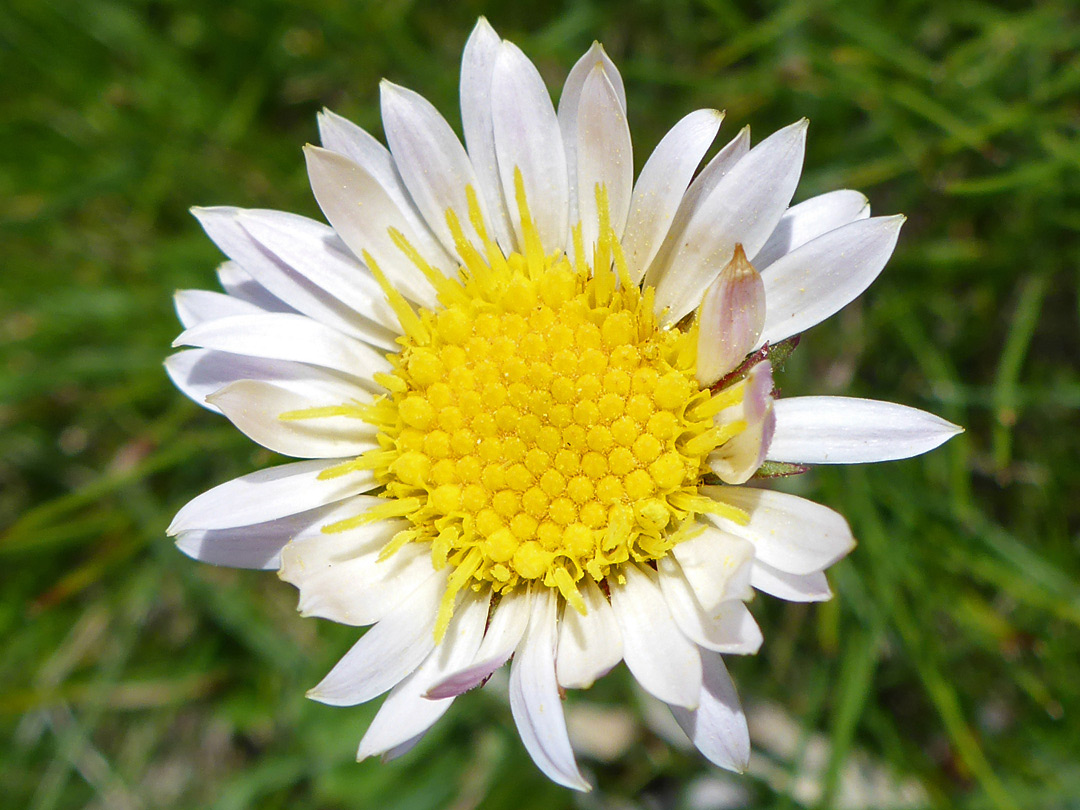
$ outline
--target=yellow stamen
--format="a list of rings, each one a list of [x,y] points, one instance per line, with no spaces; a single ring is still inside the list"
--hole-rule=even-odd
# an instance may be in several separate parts
[[[291,421],[318,418],[325,418],[338,416],[362,419],[366,417],[367,410],[364,406],[348,405],[317,407],[284,412],[277,417],[283,421]]]
[[[406,516],[415,511],[421,506],[420,498],[402,498],[387,502],[371,508],[359,515],[329,524],[321,529],[325,533],[337,533],[353,529],[365,525],[387,519]]]
[[[406,335],[419,345],[426,345],[430,338],[423,326],[421,321],[403,296],[390,284],[374,259],[367,251],[363,251],[362,257],[385,295],[399,322]]]
[[[498,272],[505,271],[506,260],[498,245],[489,236],[483,218],[478,197],[474,188],[470,184],[466,188],[466,195],[470,222],[480,239],[485,249],[488,265]]]
[[[538,231],[532,218],[527,203],[523,177],[520,168],[515,167],[514,172],[515,198],[519,213],[524,240],[525,257],[527,264],[529,277],[534,280],[539,278],[544,269],[544,253]]]
[[[431,266],[401,232],[394,228],[390,228],[388,232],[393,242],[411,263],[418,268],[436,291],[437,297],[445,304],[460,301],[453,297],[460,293],[460,288],[440,272]],[[447,296],[450,300],[444,300]]]
[[[407,390],[407,385],[404,380],[397,376],[380,372],[376,372],[372,375],[374,381],[388,390],[395,393],[400,393]]]

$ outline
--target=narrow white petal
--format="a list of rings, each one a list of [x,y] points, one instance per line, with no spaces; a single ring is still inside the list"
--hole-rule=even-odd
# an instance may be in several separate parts
[[[629,562],[623,568],[626,584],[611,583],[611,601],[623,641],[623,657],[632,674],[645,690],[667,703],[692,708],[697,706],[701,684],[701,661],[698,649],[679,629],[672,617],[655,578],[656,573]]]
[[[686,734],[701,753],[715,765],[728,770],[743,772],[749,764],[750,746],[749,734],[745,717],[732,681],[720,655],[707,653],[702,656],[704,674],[699,708],[692,712],[672,705],[673,715]]]
[[[485,18],[480,17],[465,46],[462,58],[460,82],[460,103],[465,144],[479,183],[478,191],[485,200],[489,214],[488,226],[507,255],[516,249],[510,215],[500,178],[495,146],[491,96],[493,74],[501,43],[500,38]]]
[[[590,71],[582,89],[577,118],[577,208],[583,232],[584,257],[590,264],[599,234],[597,198],[597,185],[603,186],[607,193],[611,227],[617,239],[622,238],[628,215],[633,185],[633,162],[631,138],[625,112],[614,89],[600,63]]]
[[[293,538],[306,530],[323,525],[333,507],[322,507],[260,524],[218,530],[200,530],[181,532],[176,539],[176,545],[186,555],[203,562],[216,565],[266,570],[277,570],[281,563],[281,550]]]
[[[693,642],[706,649],[724,653],[753,654],[757,652],[763,640],[761,632],[749,611],[741,600],[731,599],[721,602],[709,612],[704,609],[675,559],[669,556],[658,561],[657,568],[660,587],[672,616],[682,632]]]
[[[700,603],[707,612],[711,612],[723,601],[743,598],[749,596],[749,577],[754,555],[754,545],[748,541],[712,526],[705,526],[701,532],[691,539],[679,543],[673,548],[672,553]]]
[[[787,493],[744,487],[702,487],[702,493],[749,513],[749,523],[745,526],[717,515],[707,514],[707,518],[726,531],[745,538],[754,544],[756,558],[784,572],[802,575],[824,570],[850,552],[856,543],[844,517],[827,507]]]
[[[741,245],[736,245],[734,256],[705,292],[698,314],[699,327],[697,373],[698,382],[704,388],[712,385],[738,366],[756,345],[765,321],[765,289],[760,275],[746,257]]]
[[[796,575],[783,572],[758,560],[754,563],[751,573],[751,583],[754,588],[777,598],[795,602],[810,602],[827,601],[833,596],[824,573],[819,572],[803,575]]]
[[[741,401],[722,410],[713,420],[720,426],[736,421],[744,421],[748,424],[755,424],[763,419],[773,400],[774,387],[771,364],[767,359],[754,364],[747,372]]]
[[[870,215],[870,206],[866,197],[858,191],[842,189],[821,194],[789,208],[781,218],[767,242],[751,260],[759,272],[781,257],[824,233]]]
[[[345,460],[316,460],[292,463],[257,471],[217,486],[193,499],[178,512],[167,531],[171,537],[185,531],[226,529],[262,523],[307,511],[375,488],[377,484],[370,471],[361,471],[323,480],[319,474]]]
[[[368,170],[400,205],[408,201],[409,197],[395,166],[390,152],[378,139],[350,120],[325,108],[317,116],[321,144],[324,148],[344,155]]]
[[[776,402],[776,430],[767,455],[772,460],[811,464],[878,462],[912,457],[932,450],[964,430],[933,414],[896,403],[856,398],[817,396],[781,399]]]
[[[178,318],[186,329],[205,322],[236,315],[251,314],[258,314],[266,311],[249,301],[226,294],[203,290],[178,290],[174,295],[174,303]]]
[[[218,266],[216,273],[220,284],[227,294],[253,304],[262,310],[269,312],[296,312],[293,308],[283,302],[255,280],[239,263],[230,260],[222,263]]]
[[[457,253],[447,218],[447,211],[454,212],[465,234],[472,239],[476,246],[480,245],[470,221],[466,190],[469,186],[479,193],[479,183],[467,153],[450,126],[432,104],[415,92],[383,80],[380,87],[382,118],[389,146],[399,172],[414,201],[431,229],[453,256]],[[490,221],[483,198],[478,197],[484,221]]]
[[[338,320],[346,323],[349,330],[371,343],[386,348],[396,348],[393,341],[400,333],[400,326],[372,274],[352,253],[331,228],[314,220],[278,211],[242,210],[237,215],[240,225],[258,245],[279,259],[291,272],[283,276],[296,291],[291,298],[305,295],[316,303],[306,309],[296,302],[294,308],[321,320],[320,313],[332,307]]]
[[[408,224],[416,241],[415,245],[422,255],[434,258],[436,266],[449,266],[453,263],[450,256],[430,230],[411,198],[387,148],[374,137],[355,124],[325,109],[318,117],[321,142],[326,149],[342,154],[360,166],[372,176],[395,204],[398,211]]]
[[[774,410],[774,403],[770,395],[762,418],[752,424],[708,456],[708,462],[711,470],[726,484],[742,484],[748,481],[757,471],[765,459],[775,431],[776,418]]]
[[[514,44],[503,41],[496,61],[492,84],[492,109],[495,145],[503,192],[508,205],[517,243],[524,244],[515,190],[515,169],[520,169],[529,211],[538,231],[545,253],[564,248],[569,221],[568,204],[569,197],[567,165],[559,124],[547,90],[539,73],[529,59]]]
[[[509,692],[511,710],[524,746],[540,770],[557,784],[586,792],[592,788],[579,773],[569,741],[555,671],[555,646],[557,597],[550,588],[542,588],[532,597],[532,607],[528,628],[511,664]]]
[[[354,386],[341,385],[334,389],[315,384],[306,384],[300,392],[262,381],[242,380],[228,385],[208,397],[208,401],[217,408],[244,434],[262,446],[281,454],[298,458],[338,458],[358,455],[378,447],[376,440],[377,428],[359,419],[341,416],[312,418],[282,419],[283,414],[298,412],[311,408],[350,404],[359,400],[370,401],[370,397]],[[340,399],[339,393],[352,393],[353,399]]]
[[[565,688],[586,689],[615,666],[622,659],[622,642],[615,616],[607,599],[591,579],[586,578],[578,585],[588,612],[583,616],[569,604],[565,605],[559,627],[556,670],[559,684]]]
[[[807,125],[805,119],[773,134],[740,159],[698,205],[666,267],[662,268],[657,286],[656,303],[657,311],[670,307],[664,322],[675,323],[697,306],[704,291],[732,256],[736,244],[742,244],[747,255],[755,255],[766,241],[789,204],[801,173]]]
[[[483,636],[491,594],[486,588],[480,595],[468,591],[456,609],[442,641],[413,673],[391,690],[372,722],[360,743],[357,755],[358,762],[370,756],[394,750],[421,735],[449,709],[454,699],[431,700],[424,696],[432,684],[440,680],[447,672],[458,668],[473,657]]]
[[[594,41],[590,47],[578,60],[569,72],[560,93],[558,114],[560,123],[566,133],[572,133],[576,128],[575,117],[583,87],[590,72],[596,65],[600,64],[615,91],[620,106],[626,111],[626,99],[625,86],[617,67],[609,56],[601,43]]]
[[[681,119],[662,139],[644,165],[634,187],[622,246],[631,279],[636,283],[640,282],[669,229],[694,173],[715,137],[724,116],[720,111],[707,109],[693,112]]]
[[[427,729],[406,741],[386,751],[381,755],[380,760],[384,763],[392,761],[410,752],[423,738],[427,734]]]
[[[491,621],[485,633],[483,640],[472,661],[457,670],[448,673],[439,681],[433,684],[427,694],[429,699],[438,699],[455,696],[478,686],[507,661],[519,644],[528,624],[532,597],[528,591],[519,589],[502,597],[492,615]]]
[[[365,252],[372,257],[391,285],[409,299],[430,309],[437,303],[434,290],[422,271],[416,267],[395,244],[390,234],[391,230],[401,233],[409,243],[420,250],[416,232],[410,225],[393,199],[369,171],[340,154],[312,146],[306,146],[305,154],[311,188],[324,215],[344,242],[357,257],[363,259]],[[420,254],[434,267],[444,272],[455,269],[440,256]]]
[[[577,119],[581,97],[586,80],[595,67],[599,66],[611,84],[620,107],[625,114],[626,102],[624,85],[617,68],[599,42],[594,42],[587,52],[580,58],[568,74],[559,98],[557,115],[565,150],[570,192],[570,225],[575,224],[580,217],[578,206],[578,160],[577,156],[578,128]],[[567,245],[572,244],[568,237]]]
[[[831,316],[856,298],[876,279],[894,250],[905,217],[899,215],[859,220],[820,236],[774,262],[762,274],[766,292],[766,321],[761,340],[774,343],[804,331]]]
[[[284,384],[289,388],[297,384],[315,383],[347,385],[357,389],[357,381],[311,365],[201,349],[192,349],[175,353],[165,360],[166,371],[172,381],[183,393],[208,410],[220,413],[218,408],[205,399],[228,384],[241,380],[256,380]],[[373,383],[363,390],[376,390]]]
[[[333,237],[332,229],[306,218],[284,212],[259,210],[248,211],[230,207],[192,208],[192,211],[207,234],[229,258],[235,260],[260,284],[292,308],[342,332],[366,340],[370,339],[387,348],[393,347],[393,335],[384,328],[378,328],[366,317],[330,293],[314,284],[272,251],[254,239],[241,223],[241,216],[273,222],[286,231],[285,244],[301,241],[305,243],[299,251],[301,256],[317,243],[319,237]]]
[[[261,570],[276,570],[280,561],[280,550],[289,539],[270,535],[255,535],[250,538],[244,538],[246,542],[222,542],[214,538],[217,532],[194,531],[179,534],[176,539],[176,544],[179,550],[189,557],[209,564],[228,567]],[[223,530],[235,541],[237,535],[252,534],[252,527],[244,527],[241,533],[234,530]]]
[[[433,571],[430,550],[422,544],[408,543],[385,560],[379,560],[380,552],[396,533],[408,528],[408,523],[398,520],[381,521],[340,532],[326,533],[321,528],[360,514],[385,500],[359,496],[336,508],[317,525],[300,534],[282,550],[279,578],[294,585],[299,591],[298,609],[301,615],[321,617],[349,625],[362,626],[377,622],[428,579]]]
[[[681,200],[665,236],[648,266],[644,279],[645,284],[655,286],[669,265],[676,251],[682,247],[687,227],[703,203],[708,200],[718,183],[748,154],[750,146],[750,127],[744,127],[712,158],[690,184]]]
[[[435,647],[434,630],[438,605],[445,589],[448,571],[434,573],[407,598],[365,633],[318,685],[309,690],[308,697],[325,704],[339,706],[355,705],[368,701],[393,687],[414,671]]]
[[[391,368],[383,354],[367,344],[349,337],[306,316],[286,313],[267,313],[251,315],[239,315],[200,324],[185,331],[174,341],[174,346],[189,346],[269,359],[306,363],[338,372],[368,381],[375,372],[389,372]]]

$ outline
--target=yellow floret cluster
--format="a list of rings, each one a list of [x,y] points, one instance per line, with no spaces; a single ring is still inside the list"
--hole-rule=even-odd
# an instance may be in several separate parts
[[[558,589],[577,610],[586,610],[576,585],[585,575],[600,583],[628,560],[643,562],[660,558],[691,531],[693,514],[721,507],[698,493],[709,453],[744,427],[741,422],[717,427],[713,415],[741,398],[741,389],[716,393],[700,389],[695,378],[696,330],[662,329],[653,312],[653,289],[642,290],[628,282],[618,244],[605,221],[594,257],[598,270],[560,254],[545,257],[536,239],[527,240],[525,252],[505,256],[485,237],[486,256],[469,250],[456,220],[449,218],[467,262],[456,279],[447,279],[418,262],[437,289],[441,307],[415,312],[385,281],[374,262],[367,257],[402,322],[401,351],[390,356],[394,372],[376,377],[389,393],[357,414],[379,428],[380,447],[343,466],[372,469],[388,502],[329,531],[388,517],[405,518],[411,527],[399,533],[383,553],[390,554],[407,542],[430,543],[435,567],[453,566],[439,618],[442,629],[449,620],[456,592],[470,584],[503,592],[531,582]]]

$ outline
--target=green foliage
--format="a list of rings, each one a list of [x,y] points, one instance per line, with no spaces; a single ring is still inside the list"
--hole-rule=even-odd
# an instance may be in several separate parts
[[[499,689],[467,695],[414,753],[391,765],[351,762],[372,707],[328,709],[302,697],[356,637],[353,630],[295,617],[292,590],[269,575],[208,568],[180,556],[163,534],[174,510],[207,487],[274,460],[172,389],[160,366],[177,331],[169,297],[176,288],[211,287],[218,253],[185,211],[192,204],[229,204],[318,213],[306,186],[300,144],[316,140],[315,113],[324,104],[378,132],[377,80],[384,75],[427,94],[455,124],[459,51],[479,12],[527,51],[555,87],[593,37],[603,41],[624,72],[639,166],[668,126],[694,107],[727,107],[727,137],[749,122],[758,137],[805,114],[812,122],[801,198],[841,185],[864,190],[878,212],[910,216],[891,266],[861,300],[806,336],[778,380],[785,394],[848,392],[927,408],[967,427],[967,434],[921,459],[868,468],[820,469],[775,484],[833,505],[847,516],[862,544],[832,575],[836,600],[817,607],[754,602],[767,641],[759,657],[731,662],[748,706],[786,713],[794,730],[782,747],[759,739],[752,774],[737,781],[755,807],[891,806],[882,797],[851,804],[849,779],[855,762],[919,784],[915,806],[981,808],[1068,807],[1080,798],[1080,497],[1080,388],[1077,284],[1080,261],[1080,18],[1073,2],[737,2],[733,0],[582,0],[549,7],[517,3],[302,3],[279,0],[116,2],[10,0],[0,7],[0,239],[5,248],[0,303],[0,619],[1,789],[6,807],[508,808],[609,807],[626,798],[657,807],[690,807],[690,789],[713,771],[638,722],[633,743],[612,763],[585,759],[599,786],[590,797],[572,796],[541,778],[520,747]],[[621,670],[574,704],[637,705]]]

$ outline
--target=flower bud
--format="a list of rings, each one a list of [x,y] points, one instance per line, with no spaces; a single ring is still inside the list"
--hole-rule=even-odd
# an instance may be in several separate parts
[[[699,326],[697,365],[697,379],[703,387],[710,386],[737,366],[757,344],[763,329],[765,317],[765,291],[761,276],[747,259],[741,244],[737,244],[732,258],[704,294],[698,316]]]

